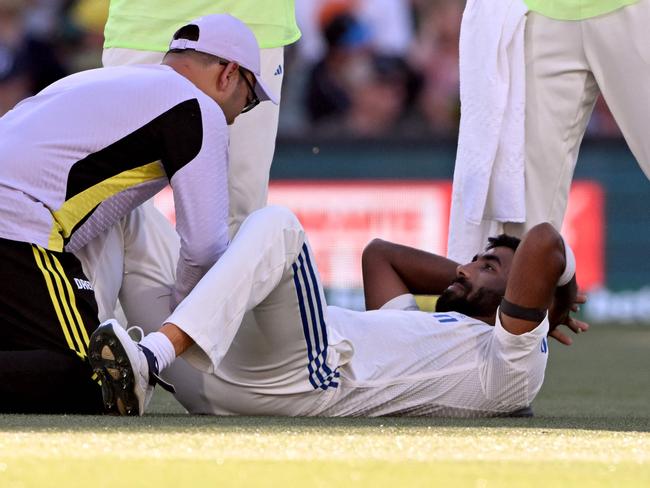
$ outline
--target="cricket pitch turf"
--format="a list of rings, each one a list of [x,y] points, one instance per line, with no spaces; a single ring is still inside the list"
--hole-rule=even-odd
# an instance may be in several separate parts
[[[533,419],[420,419],[398,418],[353,419],[187,416],[167,394],[156,394],[150,414],[140,418],[69,416],[0,415],[0,487],[82,487],[287,486],[452,486],[457,487],[650,486],[650,328],[641,326],[595,327],[569,348],[553,342],[545,385],[533,406],[536,414]]]

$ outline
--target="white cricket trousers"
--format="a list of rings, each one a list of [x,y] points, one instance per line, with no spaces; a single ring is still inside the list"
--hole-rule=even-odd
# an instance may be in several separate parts
[[[196,343],[181,356],[193,366],[214,376],[205,379],[205,394],[209,395],[228,385],[235,387],[224,389],[228,394],[220,397],[217,405],[210,405],[201,409],[193,408],[192,412],[211,413],[220,409],[245,414],[311,415],[318,411],[333,394],[339,383],[337,366],[353,354],[348,344],[327,327],[327,308],[317,268],[303,229],[295,215],[285,207],[269,206],[253,213],[246,219],[226,252],[167,319],[189,335]]]
[[[526,78],[526,160],[525,173],[526,195],[526,222],[522,224],[505,224],[505,232],[521,235],[539,222],[549,221],[559,230],[563,222],[580,144],[599,93],[603,96],[642,170],[650,179],[650,139],[647,134],[650,121],[650,0],[641,1],[604,15],[577,21],[554,20],[533,12],[528,13],[525,36]]]

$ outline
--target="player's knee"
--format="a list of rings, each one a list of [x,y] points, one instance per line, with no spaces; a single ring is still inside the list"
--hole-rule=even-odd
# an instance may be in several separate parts
[[[388,243],[380,238],[375,238],[367,244],[364,249],[362,253],[362,266],[376,264],[376,260],[386,255]]]
[[[267,222],[271,222],[275,226],[283,228],[288,227],[295,227],[297,226],[302,227],[297,217],[289,208],[278,205],[270,205],[260,210],[264,212],[264,218]]]

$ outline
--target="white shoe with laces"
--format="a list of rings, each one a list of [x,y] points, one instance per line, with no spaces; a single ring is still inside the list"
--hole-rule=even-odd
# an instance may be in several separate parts
[[[128,332],[116,320],[112,319],[100,325],[93,333],[90,338],[89,351],[89,359],[94,372],[100,377],[103,400],[107,413],[117,413],[121,415],[142,415],[150,401],[156,384],[160,384],[166,390],[174,393],[174,387],[160,378],[156,358],[150,350],[140,345],[129,336]],[[131,327],[129,331],[134,329],[142,334],[142,330],[138,327]]]

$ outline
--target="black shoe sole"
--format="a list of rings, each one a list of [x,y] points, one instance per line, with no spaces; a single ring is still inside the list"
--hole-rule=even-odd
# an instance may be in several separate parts
[[[530,418],[534,417],[534,413],[532,407],[528,406],[530,407],[525,407],[523,408],[507,414],[507,417],[522,418]]]
[[[104,326],[97,329],[92,335],[89,346],[89,360],[94,372],[100,377],[103,401],[106,413],[130,416],[139,416],[139,401],[134,392],[135,378],[134,373],[125,350],[113,331],[111,326]],[[104,347],[108,348],[114,359],[102,358]]]

